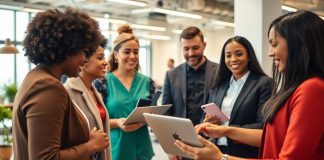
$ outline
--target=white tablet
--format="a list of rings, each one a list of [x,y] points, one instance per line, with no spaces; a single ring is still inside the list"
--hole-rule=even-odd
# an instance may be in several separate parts
[[[174,143],[176,139],[180,140],[183,142],[192,146],[201,147],[203,147],[203,144],[199,141],[193,125],[190,119],[167,116],[145,113],[143,114],[149,126],[150,126],[162,147],[166,153],[188,158],[193,158],[180,150],[180,149],[175,146]]]
[[[123,125],[125,125],[137,123],[141,123],[146,124],[145,120],[143,116],[143,113],[150,113],[159,114],[163,114],[173,105],[169,104],[165,104],[167,105],[154,106],[138,107],[137,107],[130,113],[126,120],[126,121],[123,122]]]

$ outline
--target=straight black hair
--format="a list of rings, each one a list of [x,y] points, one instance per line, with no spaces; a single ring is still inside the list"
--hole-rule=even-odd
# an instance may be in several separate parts
[[[234,41],[242,45],[247,51],[248,56],[249,60],[248,64],[248,68],[250,72],[256,74],[261,75],[265,75],[265,74],[260,66],[256,57],[255,52],[251,44],[246,38],[239,36],[234,36],[236,37],[229,38],[224,44],[222,49],[220,63],[216,79],[215,85],[213,88],[217,86],[223,82],[227,80],[232,76],[232,72],[228,69],[225,63],[225,49],[227,45],[228,44]]]
[[[282,107],[289,97],[296,89],[298,86],[306,80],[313,77],[319,77],[324,78],[324,21],[317,15],[309,11],[297,11],[299,12],[294,12],[283,15],[274,20],[269,27],[268,34],[273,27],[276,33],[283,37],[287,43],[287,57],[285,69],[284,73],[279,73],[278,69],[273,65],[273,77],[275,81],[272,97],[265,103],[265,107],[263,109],[263,114],[267,122],[271,123],[278,110]]]

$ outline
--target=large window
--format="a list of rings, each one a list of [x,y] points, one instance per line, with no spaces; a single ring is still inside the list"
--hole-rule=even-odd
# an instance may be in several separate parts
[[[15,34],[14,33],[15,29],[14,14],[16,12],[9,10],[0,10],[1,19],[3,22],[0,26],[0,47],[3,47],[6,39],[9,38],[13,41],[14,41]],[[15,75],[14,73],[15,69],[14,63],[15,65],[15,55],[9,54],[0,54],[0,65],[1,63],[0,72],[1,77],[0,80],[0,87],[7,83],[14,83],[14,79]]]
[[[29,63],[27,59],[24,55],[24,51],[23,49],[22,42],[24,38],[27,27],[29,21],[34,17],[35,13],[31,13],[12,10],[4,9],[0,9],[1,20],[6,23],[2,23],[0,26],[0,48],[4,45],[6,38],[9,38],[19,51],[19,54],[0,54],[0,65],[1,63],[0,72],[1,76],[0,81],[0,89],[4,84],[13,83],[17,83],[19,86],[28,72],[30,70],[35,66]],[[151,45],[150,41],[146,40],[140,40],[140,58],[141,72],[146,75],[151,76]],[[111,43],[115,37],[111,35],[108,31],[112,28],[109,24],[107,19],[101,18],[95,18],[98,22],[103,34],[108,40],[109,44],[105,52],[108,58],[111,48]]]
[[[0,12],[2,23],[0,26],[0,40],[3,41],[7,38],[10,38],[12,41],[14,38],[14,11],[8,10],[0,10]]]
[[[10,54],[6,55],[7,54],[0,54],[0,66],[1,64],[0,71],[0,76],[1,74],[0,83],[0,90],[3,85],[3,84],[12,83],[14,82],[14,55]],[[3,47],[3,44],[0,44],[0,47]],[[2,94],[1,92],[0,95]]]
[[[25,37],[26,29],[27,31],[27,26],[31,18],[31,16],[29,13],[25,12],[16,12],[16,33],[15,31],[16,42],[20,45],[18,45],[15,47],[19,50],[19,54],[16,55],[16,63],[15,65],[17,69],[16,74],[16,80],[17,84],[21,84],[24,78],[28,72],[31,68],[31,66],[27,59],[28,58],[24,56],[23,45],[22,47],[21,43]]]
[[[140,43],[139,60],[141,68],[141,72],[146,75],[149,76],[151,75],[151,49],[150,45],[151,47],[151,42],[148,40],[141,40],[139,41]]]

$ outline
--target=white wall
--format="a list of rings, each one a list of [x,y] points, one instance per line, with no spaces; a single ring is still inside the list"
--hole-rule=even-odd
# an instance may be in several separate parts
[[[172,57],[175,61],[175,66],[179,65],[185,61],[182,55],[180,43],[179,39],[179,35],[174,35],[171,40],[167,41],[159,41],[153,40],[152,43],[152,78],[158,85],[162,85],[164,81],[166,70],[167,72],[167,60]],[[224,28],[223,30],[209,31],[201,30],[204,34],[207,45],[204,53],[209,60],[213,61],[218,63],[220,58],[220,54],[222,47],[224,43],[228,38],[232,37],[234,32],[233,28]]]
[[[267,34],[269,25],[274,19],[282,14],[281,5],[281,0],[248,0],[250,1],[242,0],[235,0],[234,3],[235,16],[234,14],[235,19],[234,21],[236,26],[235,30],[235,34],[237,34],[246,37],[252,44],[259,62],[263,70],[270,76],[272,75],[272,59],[268,55],[268,39]]]
[[[161,86],[163,83],[166,71],[167,71],[167,60],[172,57],[175,61],[175,66],[179,64],[180,62],[179,46],[179,42],[177,39],[178,35],[175,35],[172,39],[168,41],[164,41],[154,40],[152,42],[152,79],[154,80],[157,85]]]
[[[219,63],[220,59],[221,52],[223,45],[227,39],[228,39],[234,36],[234,32],[233,28],[224,28],[223,30],[219,30],[211,32],[204,32],[205,40],[207,44],[206,46],[205,53],[204,53],[207,58],[212,61],[215,62]]]

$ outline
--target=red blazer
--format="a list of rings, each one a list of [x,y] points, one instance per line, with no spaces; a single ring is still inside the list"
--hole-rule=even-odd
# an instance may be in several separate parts
[[[267,123],[264,128],[261,147],[260,150],[260,158],[283,159],[306,160],[324,160],[324,79],[316,78],[311,78],[302,83],[293,93],[281,109],[277,113],[272,123],[271,124]]]

